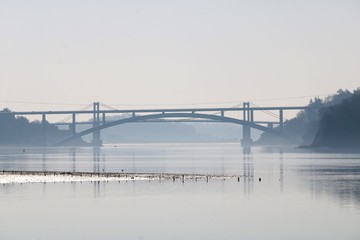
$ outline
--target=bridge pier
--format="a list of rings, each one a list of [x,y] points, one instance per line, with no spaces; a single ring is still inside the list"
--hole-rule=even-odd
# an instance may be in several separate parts
[[[284,127],[283,120],[283,109],[280,109],[279,112],[279,124],[280,132],[283,133],[283,125]]]
[[[243,111],[243,120],[245,123],[243,126],[243,137],[241,141],[241,145],[245,147],[247,146],[251,146],[253,142],[251,138],[251,132],[250,123],[253,122],[254,115],[253,114],[253,110],[250,110],[250,103],[248,102],[244,102],[243,105],[244,110]],[[247,123],[249,124],[246,124]]]
[[[74,112],[72,115],[72,122],[70,126],[70,129],[69,129],[72,135],[75,135],[76,133],[76,116]]]
[[[46,129],[47,131],[46,126],[46,114],[43,113],[42,116],[41,126],[42,128],[42,146],[45,147],[47,146],[47,136]]]
[[[102,115],[102,124],[106,124],[106,117],[104,112]]]
[[[99,102],[94,102],[93,107],[93,127],[98,127],[100,124],[100,106]],[[93,138],[92,142],[93,146],[97,147],[102,146],[102,143],[100,135],[100,130],[97,130],[93,132]]]

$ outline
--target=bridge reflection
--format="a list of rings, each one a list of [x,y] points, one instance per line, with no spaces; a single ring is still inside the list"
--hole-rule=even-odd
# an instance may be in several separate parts
[[[249,194],[253,191],[254,187],[254,159],[253,154],[251,151],[251,147],[244,147],[243,150],[243,182],[244,192],[245,194]]]
[[[217,174],[230,175],[239,175],[244,194],[248,195],[253,193],[254,188],[258,186],[258,177],[263,177],[263,184],[271,184],[268,186],[275,186],[278,184],[280,192],[284,192],[284,161],[283,163],[284,154],[282,148],[272,153],[278,156],[265,163],[263,157],[258,150],[253,151],[255,148],[247,147],[242,149],[242,154],[238,155],[234,158],[222,152],[218,152],[219,155],[213,157],[214,162],[207,162],[206,166],[203,161],[196,162],[200,159],[193,155],[186,155],[186,159],[180,158],[185,160],[182,165],[178,165],[182,162],[176,161],[174,163],[171,154],[168,162],[166,155],[162,157],[158,155],[159,159],[149,162],[144,160],[144,155],[129,151],[124,155],[118,155],[118,148],[114,148],[115,154],[111,150],[98,147],[90,148],[67,148],[68,154],[68,160],[65,158],[57,159],[49,149],[43,149],[41,153],[41,164],[39,167],[44,171],[52,171],[62,169],[66,171],[91,171],[95,173],[112,172],[119,172],[122,168],[127,172],[137,173],[135,172],[153,171],[150,169],[155,169],[155,172],[180,172],[196,174],[217,171]],[[106,186],[106,182],[93,182],[94,188],[94,196],[99,197],[101,189]],[[264,166],[268,169],[275,167],[275,175],[264,176],[270,172],[264,172]],[[107,157],[111,160],[106,161],[107,158],[106,153],[111,155]],[[261,168],[256,171],[256,164]],[[165,168],[160,167],[167,162]],[[238,159],[237,163],[233,162]]]
[[[243,181],[244,193],[249,194],[254,191],[254,183],[255,181],[259,181],[259,178],[262,176],[258,174],[258,178],[255,178],[255,165],[256,157],[254,157],[254,153],[252,151],[251,147],[244,147],[243,150],[243,173],[242,171],[243,177]],[[278,149],[279,157],[275,158],[275,162],[277,161],[279,162],[278,169],[279,179],[278,177],[279,185],[279,189],[281,193],[284,191],[284,174],[283,153],[283,149]]]

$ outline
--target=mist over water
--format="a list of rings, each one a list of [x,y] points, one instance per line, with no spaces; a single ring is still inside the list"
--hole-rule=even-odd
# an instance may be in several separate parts
[[[182,173],[238,175],[241,179],[210,179],[208,183],[204,180],[172,181],[141,181],[62,183],[40,183],[8,184],[0,186],[0,210],[5,217],[0,219],[0,239],[7,239],[105,239],[265,239],[356,239],[360,236],[358,225],[360,218],[360,153],[325,153],[294,149],[264,148],[257,147],[245,152],[238,143],[218,144],[208,143],[206,144],[126,144],[108,145],[100,149],[86,148],[27,148],[24,154],[20,148],[0,148],[0,168],[6,170],[84,171],[143,173]]]

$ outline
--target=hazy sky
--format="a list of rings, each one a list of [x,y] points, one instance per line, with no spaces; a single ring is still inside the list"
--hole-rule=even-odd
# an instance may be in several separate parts
[[[122,0],[77,0],[40,1],[0,0],[0,107],[9,107],[15,110],[42,109],[77,109],[83,104],[99,101],[122,108],[147,104],[152,105],[194,103],[220,103],[225,107],[244,100],[256,100],[318,95],[334,92],[340,88],[354,89],[360,86],[360,1],[339,0],[309,1],[268,1],[184,0],[178,1]],[[263,106],[277,104],[286,105],[307,103],[305,98],[277,101],[254,101]],[[61,104],[80,104],[75,106]]]

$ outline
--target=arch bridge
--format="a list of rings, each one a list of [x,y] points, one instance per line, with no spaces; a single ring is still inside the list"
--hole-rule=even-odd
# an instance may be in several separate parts
[[[239,106],[228,108],[192,108],[170,109],[142,109],[132,110],[104,109],[100,109],[100,103],[96,102],[91,105],[92,109],[73,111],[52,111],[12,112],[12,114],[20,116],[29,115],[41,115],[43,143],[45,147],[48,145],[46,139],[46,124],[47,122],[46,117],[49,115],[71,115],[66,119],[69,120],[50,124],[58,125],[68,125],[71,135],[50,146],[62,146],[68,144],[77,139],[88,134],[93,134],[92,145],[101,147],[102,143],[100,135],[101,130],[122,124],[146,122],[215,122],[230,123],[242,125],[243,130],[241,142],[243,146],[248,146],[252,144],[251,133],[251,129],[256,129],[264,132],[268,132],[277,136],[287,138],[283,133],[284,119],[284,111],[303,110],[308,108],[301,106],[288,106],[282,107],[278,106],[272,107],[265,107],[251,106],[249,102],[245,102]],[[275,121],[263,120],[256,120],[255,117],[257,112],[265,112],[273,114],[276,119]],[[91,121],[77,121],[78,115],[92,115]],[[80,131],[76,131],[77,125],[91,125],[88,129]],[[118,120],[109,121],[106,117],[111,116],[118,116]],[[239,118],[228,116],[231,113],[241,113]],[[278,115],[273,113],[278,111]],[[274,126],[278,126],[275,130]]]

